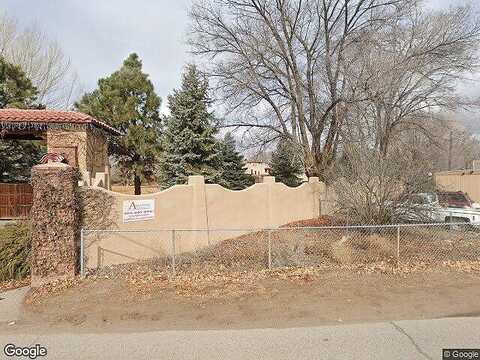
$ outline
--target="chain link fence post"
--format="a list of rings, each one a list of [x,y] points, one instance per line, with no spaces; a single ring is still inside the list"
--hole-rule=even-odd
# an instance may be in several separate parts
[[[175,276],[176,276],[176,235],[175,230],[172,230],[171,235],[171,246],[172,256],[171,254],[172,260],[172,275]]]
[[[271,270],[272,268],[272,260],[271,237],[271,230],[268,230],[268,269]]]
[[[397,267],[399,266],[400,260],[400,225],[398,225],[397,228],[397,242],[396,251]]]

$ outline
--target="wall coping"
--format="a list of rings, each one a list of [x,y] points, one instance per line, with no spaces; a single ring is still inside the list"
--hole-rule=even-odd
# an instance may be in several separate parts
[[[196,175],[194,176],[189,176],[187,184],[182,184],[174,185],[166,189],[157,192],[146,194],[137,195],[120,193],[100,187],[90,186],[86,185],[87,188],[100,190],[116,196],[123,197],[134,197],[140,199],[148,197],[156,196],[160,194],[164,194],[170,191],[181,188],[198,186],[213,187],[220,188],[225,191],[230,192],[238,192],[238,193],[247,191],[257,186],[263,186],[273,184],[294,190],[307,186],[314,184],[323,184],[320,182],[318,177],[310,177],[308,182],[304,182],[296,187],[291,187],[282,183],[275,181],[275,177],[271,176],[264,176],[264,181],[260,183],[256,183],[244,189],[238,190],[234,190],[226,188],[219,184],[206,184],[203,176]]]

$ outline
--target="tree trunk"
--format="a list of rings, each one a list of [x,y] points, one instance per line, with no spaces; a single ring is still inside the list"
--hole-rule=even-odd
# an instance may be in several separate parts
[[[134,194],[137,195],[141,195],[141,179],[136,173],[134,176],[134,186],[135,190]]]

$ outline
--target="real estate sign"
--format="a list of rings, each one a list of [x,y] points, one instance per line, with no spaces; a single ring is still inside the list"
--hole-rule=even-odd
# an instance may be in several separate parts
[[[150,220],[155,218],[155,199],[144,199],[142,200],[129,200],[123,202],[123,222],[125,223],[130,222]]]

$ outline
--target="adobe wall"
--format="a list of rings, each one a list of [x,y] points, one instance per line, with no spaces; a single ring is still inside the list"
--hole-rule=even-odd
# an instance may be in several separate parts
[[[47,132],[47,152],[52,152],[65,153],[71,166],[77,166],[81,173],[87,171],[87,148],[86,150],[87,137],[86,128],[71,129],[73,130],[50,127]]]
[[[65,154],[70,165],[77,167],[82,176],[81,180],[87,185],[98,186],[106,188],[110,188],[110,172],[107,149],[108,146],[106,136],[98,130],[79,126],[78,128],[72,129],[66,129],[50,127],[47,132],[47,152],[56,152]]]
[[[476,171],[452,171],[448,172],[438,173],[434,175],[435,185],[439,190],[448,191],[461,191],[468,194],[471,199],[475,202],[480,202],[480,172]]]
[[[308,183],[303,184],[297,188],[290,188],[280,183],[275,183],[274,177],[265,177],[263,182],[240,191],[232,191],[217,185],[205,184],[202,176],[191,176],[187,185],[177,185],[159,193],[137,196],[120,194],[102,189],[88,189],[99,192],[111,200],[102,199],[99,204],[84,203],[84,213],[88,214],[95,209],[100,209],[109,226],[95,224],[91,221],[84,221],[83,228],[88,229],[112,229],[133,231],[138,230],[164,230],[160,232],[145,233],[125,232],[105,234],[89,234],[85,236],[85,251],[87,258],[87,268],[128,262],[156,257],[161,257],[171,253],[172,245],[172,229],[176,229],[175,235],[176,253],[189,252],[247,232],[256,229],[274,228],[293,221],[318,217],[320,213],[320,197],[325,188],[324,184],[319,182],[317,178],[310,178]],[[127,222],[124,218],[124,207],[137,200],[151,200],[154,205],[153,219]],[[220,231],[234,228],[237,231]],[[199,231],[181,231],[192,229]]]

